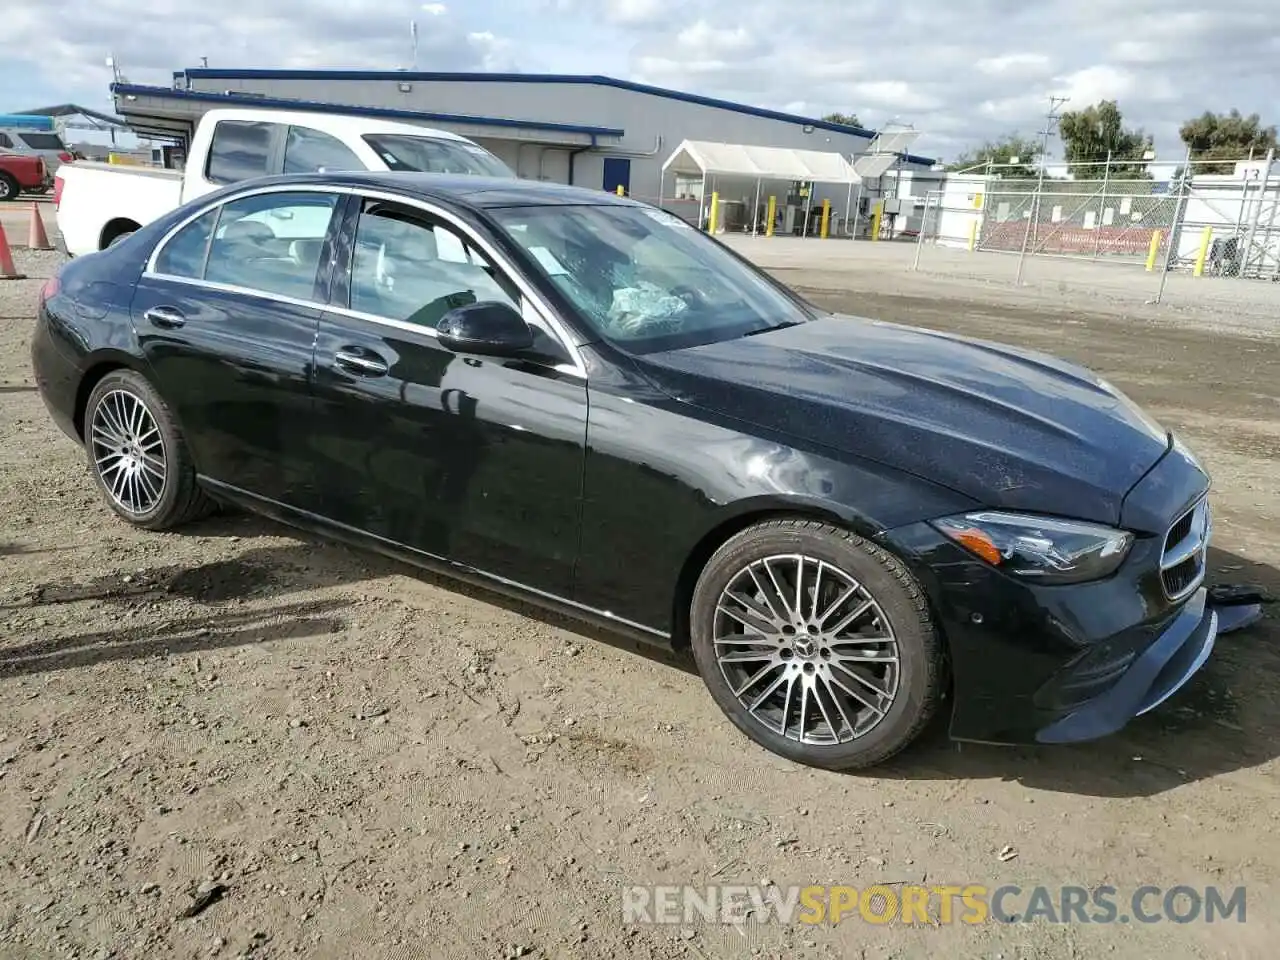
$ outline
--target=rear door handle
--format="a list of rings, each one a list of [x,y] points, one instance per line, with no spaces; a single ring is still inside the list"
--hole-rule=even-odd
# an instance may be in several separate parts
[[[154,326],[171,329],[183,326],[186,321],[185,316],[176,308],[164,306],[151,307],[143,313],[144,318]]]
[[[338,350],[334,356],[335,365],[348,372],[359,376],[372,377],[386,376],[390,368],[386,361],[374,354],[355,348],[348,347]]]

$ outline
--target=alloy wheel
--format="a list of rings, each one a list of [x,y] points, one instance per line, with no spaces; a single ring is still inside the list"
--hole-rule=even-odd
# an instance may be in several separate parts
[[[127,390],[113,390],[104,395],[94,410],[90,427],[91,453],[95,467],[108,493],[117,506],[130,515],[141,516],[155,509],[162,497],[167,477],[167,465],[161,433],[153,415],[141,398]]]
[[[899,648],[893,630],[875,598],[856,579],[830,562],[799,554],[770,556],[751,562],[732,576],[718,598],[712,634],[716,661],[729,688],[750,716],[772,732],[803,744],[828,745],[851,742],[867,734],[886,716],[897,694],[900,676]]]

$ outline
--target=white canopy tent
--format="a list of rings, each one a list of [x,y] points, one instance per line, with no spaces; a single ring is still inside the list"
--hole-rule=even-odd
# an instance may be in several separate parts
[[[689,176],[701,176],[703,185],[703,197],[705,201],[707,176],[725,176],[754,180],[756,185],[756,201],[753,216],[753,232],[758,211],[761,184],[764,179],[848,185],[846,223],[852,206],[852,187],[862,179],[849,161],[840,153],[704,141],[684,140],[664,163],[662,170],[664,180],[668,171]],[[807,235],[809,209],[806,203],[805,230]],[[699,220],[701,224],[702,205],[700,201]]]

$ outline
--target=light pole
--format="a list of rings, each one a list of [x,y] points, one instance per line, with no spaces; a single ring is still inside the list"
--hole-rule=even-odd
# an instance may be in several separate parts
[[[1033,227],[1038,227],[1039,209],[1045,174],[1049,137],[1054,133],[1054,126],[1060,116],[1059,109],[1070,98],[1051,95],[1049,98],[1050,106],[1046,116],[1046,123],[1042,132],[1042,147],[1036,188],[1018,262],[1016,284],[1021,286],[1029,241]]]

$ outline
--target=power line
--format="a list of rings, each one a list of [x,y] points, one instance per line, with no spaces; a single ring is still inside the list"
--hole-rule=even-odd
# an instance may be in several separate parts
[[[1061,117],[1060,109],[1071,98],[1063,96],[1049,95],[1049,108],[1045,116],[1045,126],[1041,133],[1042,141],[1036,190],[1033,199],[1020,253],[1015,283],[1021,285],[1028,246],[1032,230],[1038,226],[1039,213],[1047,160],[1049,139],[1056,131],[1057,124]]]

